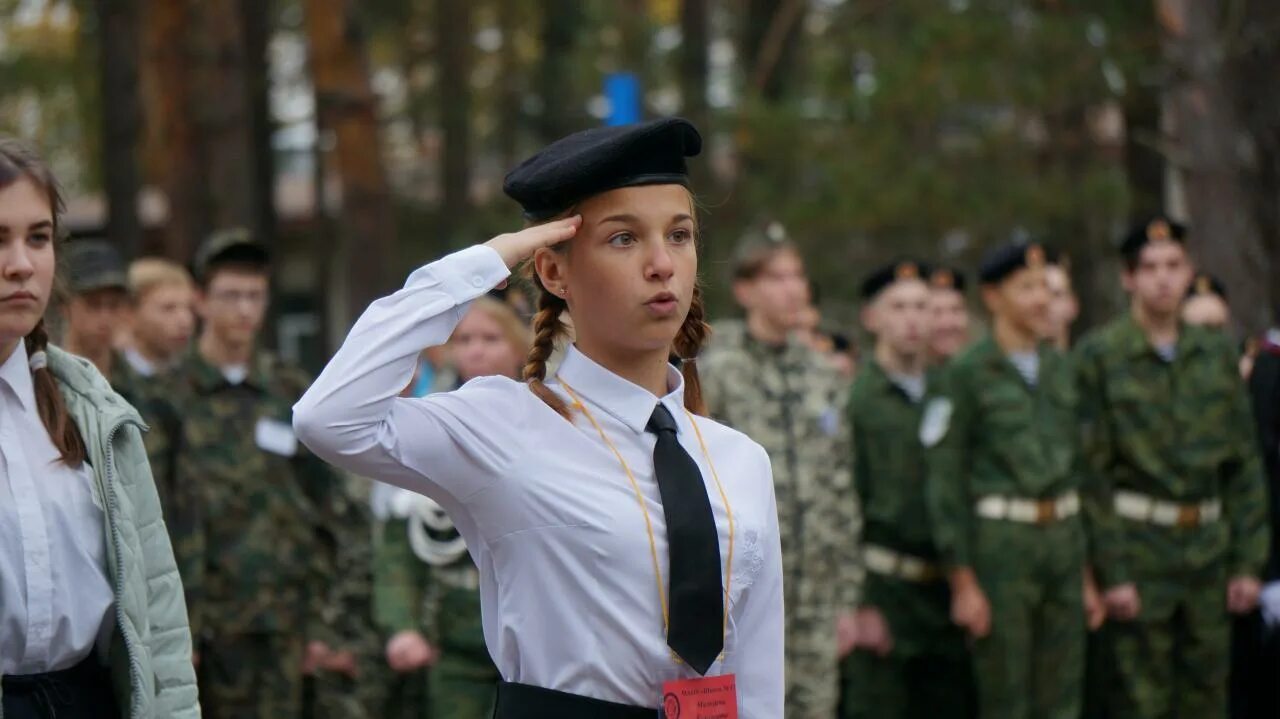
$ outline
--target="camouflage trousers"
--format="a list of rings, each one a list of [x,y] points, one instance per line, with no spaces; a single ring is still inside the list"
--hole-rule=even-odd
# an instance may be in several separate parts
[[[785,631],[785,715],[787,719],[829,719],[835,715],[839,692],[839,660],[837,656],[836,619],[834,610],[812,609],[788,614]]]
[[[1230,633],[1230,622],[1226,608],[1226,571],[1220,571],[1197,582],[1136,581],[1142,605],[1137,621],[1112,623],[1113,676],[1110,714],[1116,719],[1214,719],[1226,716]]]
[[[304,686],[304,706],[303,719],[378,719],[392,716],[386,712],[392,673],[381,657],[366,650],[359,652],[358,672],[355,678],[329,671],[320,671],[306,679]]]
[[[206,719],[270,719],[299,717],[302,709],[303,685],[302,665],[304,642],[300,634],[260,633],[237,635],[224,635],[201,643],[199,655],[198,686],[202,715]]]
[[[442,594],[439,609],[439,638],[440,658],[429,671],[428,712],[429,719],[486,719],[493,715],[496,689],[500,676],[489,655],[484,640],[478,591],[459,589],[447,589]]]
[[[973,646],[974,670],[978,689],[980,716],[986,719],[1078,719],[1082,708],[1084,652],[1086,631],[1083,607],[1083,533],[1078,521],[1062,521],[1042,527],[1011,522],[979,520],[976,526],[975,571],[991,606],[991,632]]]

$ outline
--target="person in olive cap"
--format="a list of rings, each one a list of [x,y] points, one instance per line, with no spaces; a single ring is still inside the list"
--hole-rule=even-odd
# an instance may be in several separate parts
[[[961,353],[950,362],[938,394],[925,406],[919,430],[928,469],[926,492],[935,543],[951,586],[951,618],[973,638],[973,657],[981,717],[1073,719],[1080,716],[1086,620],[1086,546],[1080,493],[1086,482],[1078,439],[1076,407],[1079,397],[1067,359],[1047,344],[1050,328],[1046,249],[1038,243],[1012,242],[989,251],[981,264],[982,299],[993,317],[992,334]],[[1101,624],[1100,603],[1090,600],[1090,625]]]
[[[257,345],[269,299],[270,258],[266,249],[244,230],[218,231],[199,247],[191,267],[198,284],[196,305],[203,326],[195,344],[165,380],[165,389],[144,408],[152,428],[147,443],[186,588],[197,652],[200,696],[204,717],[299,716],[302,704],[304,657],[311,667],[342,659],[351,671],[352,657],[333,657],[348,623],[359,619],[357,612],[344,611],[333,617],[334,548],[344,546],[332,515],[342,498],[338,476],[298,444],[290,424],[290,406],[310,383],[307,375]]]
[[[523,207],[527,226],[428,264],[412,273],[403,289],[370,305],[314,385],[294,408],[294,423],[304,444],[349,471],[426,494],[448,512],[479,568],[483,631],[490,654],[504,680],[498,687],[494,718],[632,719],[714,713],[754,718],[783,717],[783,587],[777,511],[767,454],[747,436],[704,417],[696,359],[707,332],[698,275],[698,227],[685,159],[701,151],[701,137],[689,121],[670,118],[641,124],[590,129],[555,142],[510,172],[503,189]],[[524,383],[502,377],[479,378],[454,391],[414,399],[401,397],[424,347],[445,343],[471,302],[503,282],[529,259],[539,295]],[[574,340],[554,376],[547,375],[547,359],[566,330],[562,314],[573,320]]]
[[[1098,579],[1105,592],[1114,657],[1112,712],[1120,717],[1222,717],[1226,714],[1230,616],[1246,614],[1257,605],[1267,550],[1267,516],[1261,460],[1249,399],[1238,372],[1236,351],[1226,334],[1184,323],[1179,313],[1195,273],[1185,244],[1186,228],[1164,216],[1154,216],[1134,226],[1122,243],[1122,282],[1131,299],[1129,311],[1082,339],[1076,351],[1086,451],[1095,481],[1087,509]]]
[[[128,305],[127,277],[124,260],[114,246],[102,239],[71,240],[66,246],[64,259],[69,296],[63,309],[65,324],[62,346],[70,352],[88,358],[103,375],[113,380],[128,370],[113,348]]]

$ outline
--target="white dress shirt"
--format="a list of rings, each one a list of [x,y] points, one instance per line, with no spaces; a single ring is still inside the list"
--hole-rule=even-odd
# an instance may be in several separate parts
[[[64,464],[39,417],[25,345],[21,341],[0,368],[0,640],[0,674],[13,675],[42,673],[69,668],[86,658],[98,640],[115,626],[109,617],[115,598],[107,576],[104,517],[99,492],[86,464],[75,470]]]
[[[293,409],[298,437],[319,456],[347,470],[426,494],[448,510],[480,569],[483,625],[487,646],[503,679],[636,706],[660,707],[664,681],[697,677],[694,671],[676,661],[666,644],[659,593],[642,506],[617,459],[581,411],[568,423],[520,383],[504,378],[480,378],[455,391],[415,399],[400,397],[422,348],[444,344],[472,301],[510,274],[496,251],[478,245],[414,271],[404,289],[371,305],[319,378]],[[783,714],[783,606],[781,552],[770,463],[763,449],[743,434],[700,416],[696,420],[732,509],[734,536],[725,653],[707,675],[736,674],[741,716],[747,719],[776,719]],[[607,370],[571,347],[557,374],[581,399],[630,467],[647,507],[666,593],[668,554],[663,510],[651,460],[656,438],[644,429],[658,401],[677,419],[679,440],[702,470],[719,532],[722,559],[729,553],[729,522],[710,467],[684,408],[681,375],[672,367],[667,384],[672,390],[661,398]]]

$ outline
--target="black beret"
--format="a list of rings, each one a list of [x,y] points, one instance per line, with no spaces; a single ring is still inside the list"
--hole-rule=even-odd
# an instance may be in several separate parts
[[[211,269],[220,264],[238,263],[267,267],[270,262],[270,252],[255,239],[249,230],[237,227],[214,231],[197,248],[192,264],[192,274],[201,282],[205,281]]]
[[[105,289],[128,289],[125,263],[120,254],[114,246],[105,240],[88,239],[72,241],[66,245],[63,259],[68,271],[68,283],[71,293],[80,294]]]
[[[987,285],[1000,283],[1011,274],[1023,268],[1036,267],[1043,267],[1048,264],[1048,252],[1044,246],[1036,242],[1014,241],[993,248],[984,255],[979,268],[979,278],[982,283]]]
[[[535,221],[546,220],[563,212],[585,198],[618,188],[643,185],[666,184],[688,185],[688,172],[685,158],[699,155],[702,145],[701,135],[689,121],[679,118],[666,118],[639,124],[593,128],[558,140],[523,162],[506,175],[503,188],[505,193],[521,205],[527,219]]]
[[[1196,296],[1207,295],[1216,295],[1225,302],[1227,298],[1226,288],[1218,278],[1206,273],[1198,273],[1187,293],[1188,298]]]
[[[951,289],[963,293],[967,285],[966,275],[958,269],[952,267],[936,266],[928,276],[930,286],[937,289]]]
[[[861,297],[867,300],[872,299],[893,283],[900,280],[917,280],[924,281],[931,273],[931,268],[923,262],[908,258],[902,258],[889,263],[876,269],[866,276],[861,287]]]
[[[1176,222],[1163,215],[1155,215],[1135,224],[1125,236],[1120,247],[1121,254],[1126,258],[1135,258],[1148,243],[1153,241],[1170,240],[1180,243],[1184,241],[1186,234],[1186,227],[1182,224]]]

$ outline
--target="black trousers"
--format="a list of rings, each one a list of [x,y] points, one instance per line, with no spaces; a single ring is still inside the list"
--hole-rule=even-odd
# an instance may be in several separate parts
[[[6,676],[2,678],[4,719],[107,719],[120,719],[120,714],[111,686],[109,671],[97,663],[93,655],[70,669],[41,674]]]
[[[1230,691],[1230,719],[1275,719],[1280,716],[1280,627],[1268,631],[1259,612],[1255,611],[1251,614],[1236,618],[1233,625]]]
[[[660,719],[664,716],[659,710],[630,706],[524,684],[500,682],[497,689],[497,697],[494,719]]]

